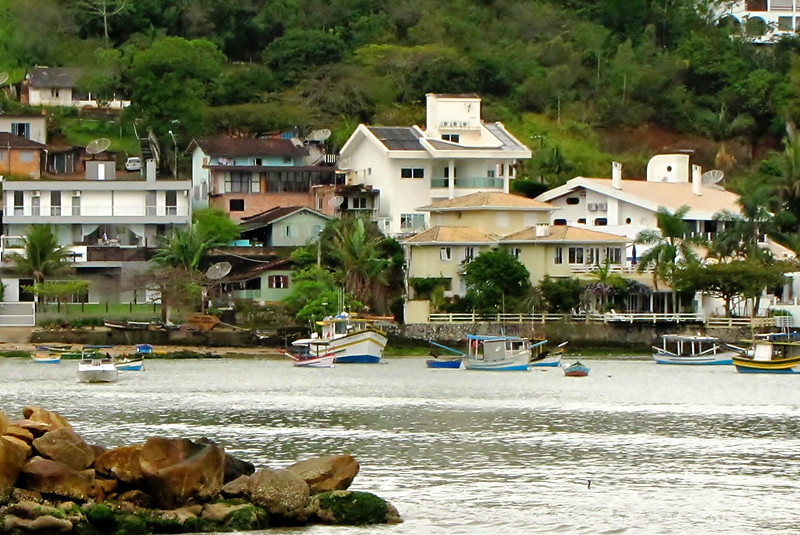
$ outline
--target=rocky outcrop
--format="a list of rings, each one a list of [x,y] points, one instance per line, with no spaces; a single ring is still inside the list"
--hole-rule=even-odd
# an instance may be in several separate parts
[[[262,530],[271,526],[302,525],[312,522],[357,525],[400,521],[396,510],[387,502],[372,494],[347,490],[360,469],[358,462],[351,455],[330,455],[298,462],[286,469],[255,468],[253,464],[226,454],[223,447],[208,439],[197,440],[151,437],[146,442],[107,450],[101,446],[87,444],[64,418],[56,413],[32,406],[23,409],[23,419],[11,420],[0,411],[0,533],[29,533],[45,535],[60,533],[175,533]]]
[[[360,467],[358,462],[350,455],[328,455],[298,462],[288,467],[288,470],[304,480],[309,486],[311,494],[316,494],[327,491],[348,489],[350,485],[358,473]]]

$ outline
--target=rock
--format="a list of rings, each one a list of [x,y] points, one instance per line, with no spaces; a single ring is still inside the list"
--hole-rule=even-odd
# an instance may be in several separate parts
[[[141,452],[144,444],[137,444],[135,445],[122,447],[108,450],[98,456],[95,461],[94,467],[97,472],[106,476],[113,477],[127,484],[137,485],[143,481],[144,479],[140,464]]]
[[[10,422],[10,426],[14,426],[26,430],[36,437],[40,436],[47,432],[52,428],[48,423],[34,421],[26,419],[20,419],[18,420],[14,420]]]
[[[15,487],[12,492],[11,498],[9,500],[10,503],[14,503],[24,501],[30,501],[39,503],[42,502],[42,498],[41,494],[37,492],[19,488],[20,487]]]
[[[46,433],[40,437],[33,440],[33,446],[40,455],[46,458],[63,463],[76,470],[83,470],[91,466],[95,459],[95,453],[92,447],[70,428],[61,427]]]
[[[270,514],[282,516],[288,518],[298,518],[306,514],[304,510],[309,503],[309,487],[303,480],[293,473],[287,470],[260,469],[250,476],[248,493],[253,504],[264,507]]]
[[[107,496],[113,493],[117,488],[119,482],[115,479],[107,479],[95,478],[93,486],[90,492],[91,497],[97,502],[104,502]]]
[[[242,509],[252,507],[250,504],[236,504],[214,503],[212,504],[206,504],[203,508],[201,517],[206,520],[218,524],[222,524],[229,515],[234,512]]]
[[[203,505],[192,505],[183,507],[161,512],[161,516],[164,518],[175,521],[180,524],[184,524],[188,520],[192,518],[197,518],[201,513],[203,509]]]
[[[59,496],[80,501],[86,501],[91,497],[94,484],[94,470],[77,471],[63,463],[39,457],[33,457],[26,462],[22,470],[20,479],[22,487],[31,490],[45,494],[55,494]]]
[[[9,498],[20,474],[27,460],[30,449],[29,446],[20,440],[13,437],[4,436],[0,436],[0,504],[5,503]]]
[[[58,508],[49,506],[30,500],[24,500],[11,504],[7,508],[7,512],[15,516],[26,519],[33,519],[39,516],[47,515],[54,516],[63,516],[62,510]]]
[[[128,504],[133,507],[128,509],[141,508],[149,509],[153,507],[155,503],[153,497],[141,490],[137,489],[126,491],[120,494],[116,497],[116,501],[121,504]]]
[[[226,453],[225,460],[223,483],[227,483],[234,480],[243,475],[250,475],[254,473],[255,467],[252,463],[238,459]],[[211,444],[216,445],[216,442],[205,437],[194,441],[199,444]]]
[[[6,434],[6,431],[9,425],[9,420],[8,418],[2,410],[0,410],[0,435],[2,435]]]
[[[40,516],[33,520],[21,519],[12,515],[10,515],[5,518],[4,528],[7,533],[18,528],[30,532],[39,532],[48,534],[55,533],[67,533],[72,530],[73,524],[68,520],[46,515]]]
[[[298,462],[286,468],[305,481],[309,486],[312,495],[322,492],[336,490],[347,490],[358,473],[360,465],[351,455],[344,455],[335,455],[323,456]]]
[[[36,422],[47,424],[49,426],[49,430],[52,430],[65,427],[71,429],[71,425],[62,416],[55,412],[48,411],[36,406],[28,406],[22,409],[23,418]]]
[[[243,475],[225,484],[221,491],[224,494],[232,497],[245,495],[249,493],[250,477],[251,476]]]
[[[140,456],[140,467],[154,498],[164,509],[171,509],[187,504],[204,502],[219,495],[222,486],[225,457],[224,451],[220,446],[198,444],[186,439],[150,438],[143,447]]]
[[[316,495],[312,499],[317,516],[322,523],[344,525],[360,525],[402,522],[394,507],[381,498],[371,493],[363,492],[337,490]]]
[[[17,425],[9,424],[4,434],[5,435],[14,437],[24,441],[28,444],[32,444],[34,437],[33,433],[29,430],[24,428]]]

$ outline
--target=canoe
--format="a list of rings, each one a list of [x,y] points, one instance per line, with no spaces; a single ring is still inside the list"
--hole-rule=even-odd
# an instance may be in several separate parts
[[[34,363],[51,364],[56,364],[60,363],[61,359],[61,354],[36,354],[36,353],[32,355],[32,360]]]
[[[584,365],[580,361],[576,361],[576,362],[564,368],[564,375],[570,377],[581,377],[588,376],[590,368]]]
[[[426,365],[428,368],[441,369],[459,369],[461,366],[461,358],[452,359],[454,358],[446,359],[434,358],[426,360]]]

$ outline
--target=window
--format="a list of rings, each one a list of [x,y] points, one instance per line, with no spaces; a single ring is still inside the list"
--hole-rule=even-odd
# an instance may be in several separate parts
[[[495,176],[495,170],[491,169],[487,170],[487,177],[490,178],[494,178]]]
[[[51,212],[51,216],[61,216],[61,191],[51,191],[50,198]]]
[[[511,254],[517,259],[519,259],[521,253],[521,249],[519,248],[514,248],[511,250]]]
[[[594,225],[597,226],[606,226],[607,224],[607,218],[596,218],[594,221]]]
[[[556,226],[563,226],[567,225],[567,220],[565,219],[556,219],[553,221],[553,225]]]
[[[467,263],[468,262],[472,261],[474,257],[474,247],[465,247],[464,252],[464,259]]]
[[[13,197],[14,201],[13,212],[14,215],[24,215],[24,208],[23,191],[14,191],[14,195]]]
[[[289,281],[289,277],[285,275],[269,275],[268,278],[268,288],[288,288]]]
[[[608,247],[606,250],[606,257],[609,263],[614,264],[620,264],[622,256],[621,248],[612,247]]]
[[[31,215],[36,216],[41,215],[40,207],[40,203],[41,199],[37,192],[34,192],[31,199],[32,205]]]
[[[366,209],[367,207],[367,197],[363,197],[359,196],[361,197],[354,197],[352,200],[352,208],[355,209]]]
[[[80,195],[74,195],[73,193],[72,200],[72,216],[81,216],[81,199]]]
[[[165,191],[166,207],[166,215],[177,215],[177,191],[171,190],[173,191]]]
[[[554,264],[563,264],[563,248],[559,247],[554,250]]]
[[[286,238],[292,238],[297,237],[297,229],[295,225],[284,225],[282,235]]]
[[[568,197],[566,200],[566,204],[569,205],[575,205],[579,204],[580,200],[578,197]]]
[[[447,261],[451,260],[451,248],[449,247],[441,247],[440,250],[440,260]]]
[[[459,134],[442,134],[442,139],[446,141],[449,141],[455,143],[459,143]]]
[[[51,96],[54,97],[59,97],[59,88],[51,88]]]
[[[244,199],[229,199],[229,212],[240,212],[245,210],[245,204]]]
[[[599,264],[601,259],[600,258],[600,252],[599,248],[588,248],[585,250],[586,262],[588,264]]]
[[[586,224],[586,218],[579,218],[577,221],[577,223],[582,224]]]
[[[225,193],[243,193],[258,192],[260,189],[260,182],[257,174],[247,173],[240,171],[234,171],[225,176]]]
[[[420,179],[424,178],[424,168],[401,168],[401,178],[406,179]]]
[[[34,152],[32,151],[20,151],[19,154],[19,161],[23,163],[30,163],[34,161]]]
[[[778,29],[782,31],[792,31],[792,16],[779,16],[778,19]]]
[[[568,251],[568,260],[570,264],[584,264],[584,251],[582,247],[570,247]]]
[[[401,214],[401,230],[419,230],[424,229],[425,221],[425,214]]]
[[[30,134],[30,123],[11,123],[11,133],[25,138],[29,140]]]

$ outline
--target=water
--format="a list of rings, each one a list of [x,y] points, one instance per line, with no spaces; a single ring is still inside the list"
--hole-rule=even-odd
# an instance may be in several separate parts
[[[297,369],[282,361],[257,359],[151,360],[145,372],[124,372],[117,384],[89,385],[75,382],[75,364],[43,365],[16,359],[0,359],[0,408],[15,419],[23,406],[33,404],[62,413],[87,441],[111,447],[135,443],[154,435],[187,438],[212,437],[230,453],[261,467],[280,468],[309,456],[349,452],[362,464],[352,489],[375,492],[399,508],[404,524],[363,528],[315,526],[299,530],[273,530],[269,532],[347,535],[369,533],[401,534],[550,533],[797,533],[800,521],[794,505],[800,501],[800,377],[737,374],[732,366],[659,366],[647,361],[589,361],[592,371],[587,378],[565,378],[558,368],[525,372],[477,372],[426,369],[422,359],[393,359],[383,365],[341,365],[331,369]]]

